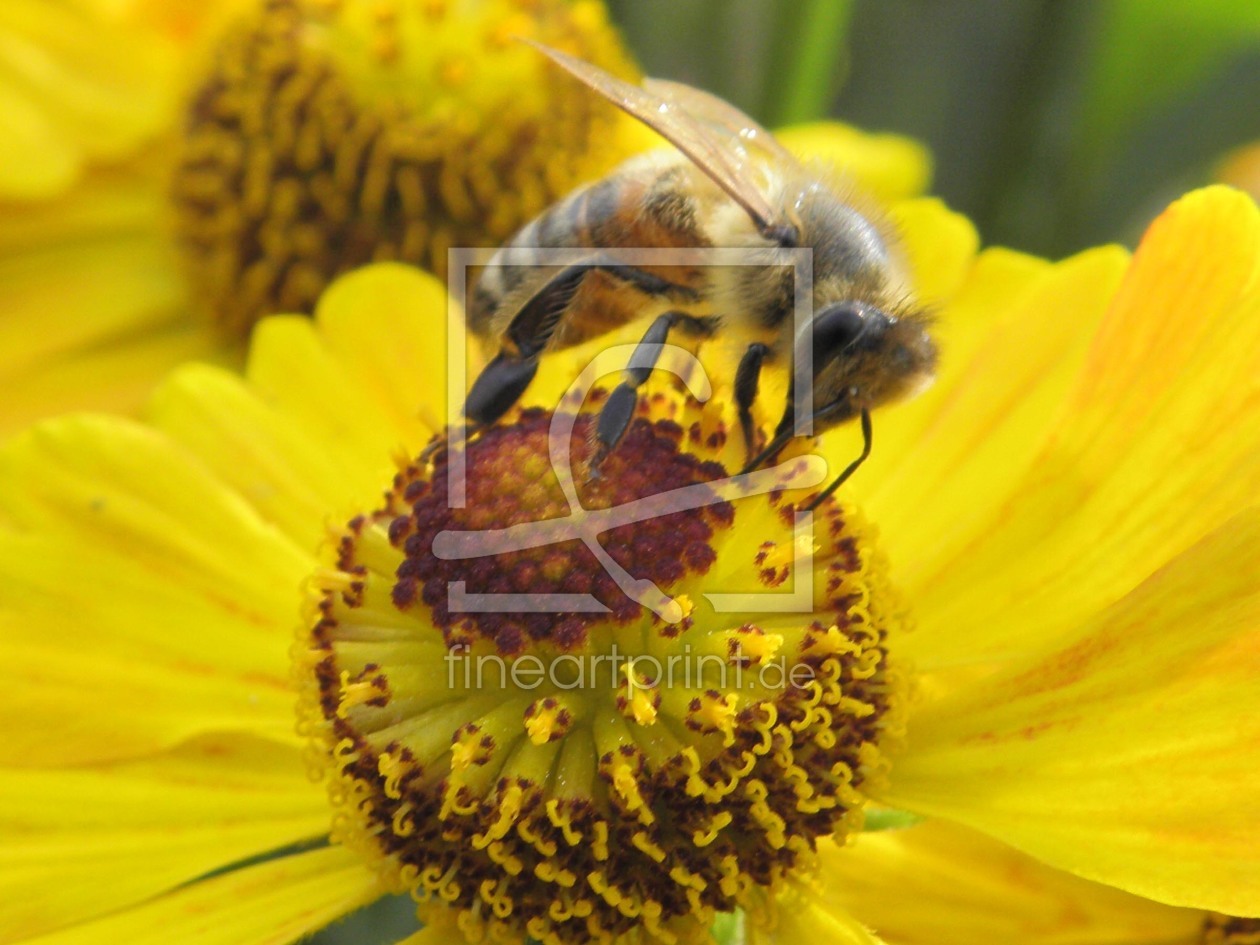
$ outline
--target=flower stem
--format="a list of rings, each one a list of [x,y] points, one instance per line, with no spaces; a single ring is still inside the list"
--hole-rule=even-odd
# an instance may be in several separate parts
[[[792,8],[799,12],[782,17],[777,27],[770,61],[776,71],[767,77],[767,97],[763,111],[772,126],[818,119],[826,115],[848,67],[848,53],[845,44],[852,6],[851,0],[802,0]]]

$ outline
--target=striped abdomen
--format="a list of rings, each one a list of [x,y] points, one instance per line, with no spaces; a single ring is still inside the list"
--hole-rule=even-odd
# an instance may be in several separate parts
[[[694,201],[685,188],[690,169],[676,154],[664,153],[635,158],[613,174],[571,194],[530,222],[499,250],[478,277],[467,312],[470,330],[484,337],[502,336],[520,307],[561,270],[542,249],[589,249],[592,259],[603,249],[663,248],[709,245],[700,232]],[[644,295],[604,272],[588,274],[549,342],[549,347],[565,347],[602,334],[643,315]],[[667,266],[640,266],[663,279],[700,290],[702,273],[693,267]]]

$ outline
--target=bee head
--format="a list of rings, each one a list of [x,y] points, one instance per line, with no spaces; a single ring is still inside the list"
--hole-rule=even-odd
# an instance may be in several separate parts
[[[919,392],[932,381],[936,360],[936,349],[921,315],[895,316],[865,302],[845,301],[830,305],[820,310],[807,328],[811,348],[813,405],[815,418],[831,425],[851,418],[863,409],[872,409]],[[804,362],[803,332],[797,343],[797,371]]]

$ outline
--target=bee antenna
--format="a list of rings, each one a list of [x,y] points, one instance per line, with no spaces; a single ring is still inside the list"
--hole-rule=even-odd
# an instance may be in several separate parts
[[[834,493],[839,486],[846,482],[870,455],[872,446],[872,427],[869,410],[862,408],[861,413],[861,426],[864,443],[862,453],[843,470],[839,476],[821,493],[802,507],[802,511],[811,512]]]

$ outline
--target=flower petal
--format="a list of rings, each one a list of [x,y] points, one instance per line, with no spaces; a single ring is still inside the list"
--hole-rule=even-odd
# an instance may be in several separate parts
[[[877,200],[888,202],[919,196],[927,190],[932,177],[932,159],[926,148],[914,139],[892,134],[875,134],[863,132],[839,122],[823,121],[790,126],[775,132],[775,137],[802,160],[817,163],[857,185],[861,190]]]
[[[173,366],[185,360],[229,354],[207,328],[189,320],[178,264],[161,232],[162,192],[155,179],[138,170],[124,174],[94,174],[60,200],[0,214],[0,289],[5,299],[4,319],[0,319],[0,385],[7,395],[0,416],[0,434],[15,430],[37,419],[70,409],[137,409],[152,386]]]
[[[423,442],[446,424],[448,340],[452,331],[458,336],[464,332],[463,313],[448,302],[446,286],[425,271],[399,264],[387,263],[361,269],[334,282],[322,296],[315,315],[321,338],[358,384],[373,395],[381,415],[392,422],[396,436],[404,434],[410,442]],[[470,383],[477,364],[471,364],[466,371]]]
[[[114,945],[121,941],[134,945],[164,945],[175,940],[185,945],[289,945],[384,894],[372,873],[352,854],[339,846],[288,856],[197,882],[125,911],[31,941],[30,945]]]
[[[8,0],[0,12],[0,128],[21,133],[15,141],[8,139],[0,165],[0,196],[47,197],[68,184],[87,161],[121,157],[159,129],[172,113],[176,90],[170,78],[176,51],[156,32],[140,22],[123,22],[98,4],[52,5],[34,0]]]
[[[1143,241],[1084,356],[1070,339],[1058,364],[1038,366],[1038,343],[1017,334],[988,348],[1009,376],[1036,374],[1037,387],[1012,401],[1024,432],[1001,428],[965,445],[973,458],[951,471],[943,492],[923,466],[931,452],[948,451],[948,443],[926,442],[901,479],[880,477],[877,484],[889,497],[872,513],[917,555],[893,547],[893,554],[915,560],[907,579],[921,617],[920,631],[909,644],[922,668],[1034,650],[1119,598],[1168,560],[1215,528],[1260,491],[1260,413],[1255,404],[1255,378],[1260,375],[1260,298],[1254,278],[1260,251],[1260,211],[1244,195],[1218,187],[1184,197],[1159,219]],[[1026,312],[1030,331],[1068,311],[1089,326],[1100,291],[1082,284],[1075,303],[1068,292],[1054,310]],[[984,416],[983,390],[958,413],[960,422]],[[1067,389],[1063,373],[1078,365],[1077,377]],[[1108,268],[1095,274],[1098,287],[1112,274]],[[932,488],[912,491],[925,476]]]
[[[179,370],[157,391],[146,409],[146,419],[195,454],[219,480],[234,488],[266,521],[278,527],[302,549],[314,552],[326,538],[329,522],[348,520],[380,492],[387,479],[380,479],[367,495],[348,496],[346,483],[361,476],[359,466],[332,443],[312,435],[276,407],[263,401],[242,379],[230,372],[203,365],[190,365]]]
[[[395,471],[396,458],[414,456],[446,420],[447,303],[443,288],[432,276],[410,267],[392,263],[369,266],[335,282],[320,301],[315,320],[281,317],[265,320],[258,329],[251,357],[252,386],[227,372],[203,366],[181,368],[155,395],[146,413],[152,423],[189,448],[222,481],[237,489],[267,520],[283,529],[302,548],[313,551],[325,537],[329,522],[340,524],[377,503]],[[462,324],[459,312],[449,315]]]
[[[830,898],[895,945],[975,945],[980,942],[1016,942],[1026,945],[1137,945],[1195,941],[1203,920],[1203,912],[1167,906],[1056,870],[976,832],[944,822],[928,821],[907,829],[862,834],[853,845],[820,844],[821,867]]]
[[[0,163],[0,195],[37,197],[58,193],[71,185],[79,171],[78,155],[44,116],[39,102],[24,91],[8,83],[0,83],[0,133],[6,143]]]
[[[246,737],[233,736],[201,739],[141,762],[65,770],[0,769],[0,828],[6,839],[0,858],[0,894],[7,905],[0,916],[0,941],[21,940],[127,907],[223,866],[323,834],[327,828],[327,805],[322,790],[306,779],[300,748]]]
[[[1119,249],[1093,250],[1052,267],[1001,251],[986,252],[959,293],[944,309],[937,324],[943,363],[938,384],[918,400],[889,411],[876,425],[878,444],[870,470],[865,470],[854,485],[885,537],[901,578],[924,621],[932,618],[930,607],[918,606],[922,582],[972,543],[1006,502],[1035,458],[1087,352],[1090,325],[1100,319],[1123,270],[1127,256]],[[907,641],[916,658],[916,637]],[[1057,315],[1070,310],[1073,319]]]
[[[1005,251],[987,250],[979,255],[932,329],[943,352],[933,386],[919,397],[881,409],[877,425],[878,444],[859,475],[846,488],[851,489],[863,506],[880,501],[881,485],[889,476],[896,475],[913,449],[948,403],[952,389],[970,376],[966,369],[973,351],[981,345],[1006,301],[1023,297],[1035,276],[1047,267],[1039,260]],[[823,437],[820,450],[839,469],[850,460],[856,439],[842,431]],[[916,253],[917,240],[908,246],[913,267]],[[905,557],[909,558],[920,549],[908,546]],[[915,462],[923,462],[923,456],[914,456]]]
[[[1236,516],[1052,648],[1013,662],[980,681],[913,708],[905,753],[894,761],[891,784],[881,799],[894,806],[953,819],[992,835],[1055,866],[1159,901],[1245,916],[1260,915],[1260,807],[1256,803],[1255,758],[1260,745],[1260,715],[1255,710],[1260,661],[1260,509]]]
[[[401,433],[334,352],[325,345],[317,327],[308,319],[294,316],[268,318],[259,323],[253,336],[246,378],[261,400],[274,406],[286,422],[306,431],[308,436],[337,453],[351,495],[365,495],[369,489],[378,495],[394,472],[392,458],[404,444]]]
[[[131,756],[167,746],[198,731],[240,729],[293,738],[287,651],[298,610],[298,589],[314,562],[180,448],[153,431],[119,418],[73,417],[47,423],[9,442],[0,453],[0,520],[9,524],[0,546],[9,595],[4,603],[2,646],[11,666],[22,667],[1,705],[7,731],[0,757],[21,765],[60,764]],[[38,731],[20,720],[40,718]]]
[[[930,311],[936,311],[956,295],[972,271],[979,242],[979,237],[972,223],[964,216],[949,210],[943,202],[935,198],[920,198],[900,202],[890,209],[890,217],[900,237],[902,248],[908,259],[911,280],[917,302]]]
[[[816,890],[790,886],[779,897],[775,924],[764,929],[750,922],[745,931],[746,945],[798,945],[802,943],[826,943],[830,945],[882,945],[882,940],[853,917],[846,909],[831,898],[825,884],[820,882]]]
[[[134,415],[156,387],[178,365],[193,361],[232,361],[232,354],[206,325],[188,324],[184,325],[158,325],[134,337],[78,349],[7,376],[1,381],[7,394],[3,414],[0,418],[0,435],[14,432],[46,417],[87,409]]]

